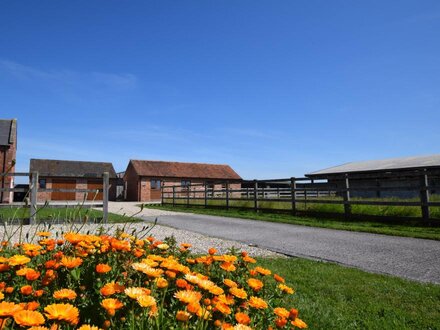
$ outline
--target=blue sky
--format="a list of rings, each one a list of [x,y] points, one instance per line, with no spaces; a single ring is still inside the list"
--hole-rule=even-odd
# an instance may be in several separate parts
[[[350,161],[440,153],[440,1],[329,1],[325,0],[269,1],[97,1],[29,1],[5,0],[0,3],[0,118],[17,118],[19,127],[17,170],[28,170],[29,158],[111,161],[118,172],[124,170],[130,158],[230,164],[244,179],[300,176],[308,172]]]

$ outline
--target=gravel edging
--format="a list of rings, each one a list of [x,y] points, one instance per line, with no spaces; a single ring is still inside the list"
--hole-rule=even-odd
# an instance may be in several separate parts
[[[205,254],[209,248],[213,247],[217,249],[220,254],[226,253],[232,248],[242,251],[247,251],[252,257],[269,257],[274,258],[285,257],[284,255],[261,248],[241,243],[235,241],[216,238],[200,234],[185,230],[177,229],[171,227],[159,225],[152,226],[152,223],[140,222],[135,222],[131,223],[101,224],[75,224],[51,225],[50,230],[54,236],[61,238],[62,234],[70,231],[91,234],[96,234],[101,227],[105,234],[114,234],[118,228],[122,229],[129,234],[133,232],[142,235],[151,235],[160,240],[173,236],[179,244],[184,242],[192,244],[191,252],[197,254]],[[1,240],[8,240],[11,245],[20,241],[20,226],[14,225],[0,227],[0,236]],[[35,242],[37,239],[36,232],[48,230],[48,228],[41,225],[24,225],[21,229],[21,241]]]

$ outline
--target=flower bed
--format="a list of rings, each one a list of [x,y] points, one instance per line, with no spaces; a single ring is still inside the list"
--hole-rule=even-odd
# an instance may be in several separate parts
[[[130,329],[251,329],[302,328],[308,327],[298,316],[298,310],[283,305],[283,297],[294,292],[292,288],[285,284],[283,278],[267,269],[255,265],[257,261],[243,252],[218,255],[215,248],[211,248],[206,255],[194,256],[190,253],[191,245],[183,243],[178,246],[172,237],[162,242],[151,237],[141,238],[119,231],[114,235],[89,235],[69,232],[63,235],[62,239],[51,238],[51,232],[39,232],[38,244],[22,243],[11,246],[4,241],[0,256],[0,329],[7,329]]]

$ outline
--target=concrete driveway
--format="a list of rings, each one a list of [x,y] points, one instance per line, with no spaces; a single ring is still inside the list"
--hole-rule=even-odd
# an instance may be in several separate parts
[[[257,246],[288,255],[330,261],[376,273],[383,273],[424,282],[440,283],[440,241],[398,237],[310,227],[277,223],[202,215],[175,213],[176,214],[152,215],[142,215],[143,220],[152,221],[158,216],[158,224],[165,225],[214,237],[237,241],[243,243]]]

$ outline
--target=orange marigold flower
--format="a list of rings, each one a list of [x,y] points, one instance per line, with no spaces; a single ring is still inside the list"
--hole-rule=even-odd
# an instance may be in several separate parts
[[[141,295],[136,298],[137,301],[141,307],[152,307],[156,306],[156,301],[154,297],[147,295]]]
[[[265,300],[264,300],[261,298],[253,296],[251,296],[248,302],[249,306],[250,306],[257,309],[265,309],[269,306],[268,305]]]
[[[274,309],[274,314],[280,317],[281,318],[289,318],[290,313],[289,312],[287,309],[279,307],[275,308]]]
[[[227,315],[231,314],[231,308],[226,304],[220,301],[218,301],[215,306],[215,309],[222,313],[222,314]]]
[[[237,324],[239,325],[236,325],[231,329],[236,330],[252,330],[252,328],[246,325],[242,324]]]
[[[30,310],[32,311],[37,309],[40,305],[37,301],[32,301],[28,303],[27,304],[25,308],[26,310]]]
[[[164,272],[166,273],[165,274],[168,278],[173,279],[174,279],[177,275],[175,271],[168,270]]]
[[[30,330],[50,330],[49,328],[42,326],[34,326],[30,328],[27,329]]]
[[[140,263],[133,263],[132,266],[132,268],[138,271],[140,271],[147,275],[147,276],[155,278],[160,277],[164,271],[161,269],[156,269],[147,265],[148,264]]]
[[[41,325],[45,323],[45,320],[42,314],[36,311],[24,310],[14,313],[13,317],[15,322],[21,326],[27,326],[25,327],[36,326]]]
[[[268,269],[258,266],[254,268],[255,271],[264,276],[269,275],[271,275],[271,271]]]
[[[298,317],[298,310],[294,308],[292,308],[289,313],[289,319],[294,320]]]
[[[251,321],[249,316],[245,313],[239,312],[235,314],[235,318],[238,323],[240,324],[249,325],[250,321]]]
[[[285,281],[285,279],[277,274],[274,274],[273,276],[275,280],[276,281],[280,283],[284,283]]]
[[[176,282],[176,286],[180,288],[186,288],[188,286],[188,282],[186,280],[182,279],[177,279]]]
[[[101,329],[96,326],[93,326],[84,324],[83,326],[82,324],[82,326],[77,329],[79,330],[99,330]]]
[[[215,255],[213,254],[217,253],[217,249],[213,248],[210,248],[208,251],[208,253],[211,255]]]
[[[229,262],[223,262],[220,266],[220,268],[224,269],[225,271],[232,272],[236,270],[236,268],[233,263]]]
[[[293,294],[294,292],[294,290],[288,286],[283,284],[279,284],[278,287],[281,291],[286,293],[289,294]]]
[[[36,297],[40,297],[44,294],[44,290],[40,289],[41,290],[35,290],[33,293],[34,296]]]
[[[183,290],[176,292],[174,295],[175,298],[182,302],[187,304],[194,303],[198,303],[202,297],[202,295],[200,292],[187,290]]]
[[[275,325],[279,328],[283,328],[287,323],[287,319],[285,318],[280,317],[275,320]]]
[[[112,298],[108,298],[103,300],[102,299],[101,305],[107,312],[110,316],[113,316],[114,315],[116,310],[121,308],[125,305],[122,302],[117,299]]]
[[[148,295],[152,292],[149,289],[140,287],[129,287],[124,290],[124,293],[129,297],[133,299],[137,299],[140,296],[144,295]]]
[[[181,243],[180,246],[185,249],[188,249],[192,247],[192,244],[188,243]]]
[[[51,320],[64,321],[72,325],[76,325],[79,320],[79,310],[71,304],[66,304],[62,303],[60,304],[52,304],[45,307],[44,310],[47,318]]]
[[[10,268],[11,267],[7,264],[2,263],[1,265],[0,263],[0,272],[4,272],[9,270]]]
[[[8,259],[8,262],[10,266],[14,266],[23,265],[28,263],[32,260],[28,257],[23,255],[14,255]]]
[[[247,298],[247,294],[245,290],[237,287],[234,287],[229,289],[229,292],[236,297],[241,299],[245,299]]]
[[[223,282],[225,285],[231,288],[233,287],[237,287],[238,285],[237,283],[229,279],[224,279]]]
[[[61,260],[61,265],[65,266],[66,268],[71,269],[75,268],[79,266],[83,263],[83,260],[81,258],[77,257],[68,257],[64,256]]]
[[[106,273],[110,271],[111,271],[112,267],[107,264],[100,264],[96,265],[96,272],[102,274],[102,273]]]
[[[114,294],[116,293],[120,293],[124,292],[125,288],[125,286],[119,284],[114,282],[111,282],[106,284],[100,289],[100,293],[105,296],[109,296]]]
[[[256,263],[257,261],[255,259],[248,256],[244,256],[246,257],[243,257],[243,261],[247,262],[248,263]]]
[[[76,292],[70,289],[62,289],[57,291],[56,290],[53,294],[53,297],[56,299],[65,299],[72,300],[76,299],[77,295]]]
[[[306,328],[308,327],[306,323],[300,319],[298,318],[297,318],[293,321],[291,321],[291,324],[296,327],[302,329]]]
[[[47,232],[42,231],[38,232],[37,231],[36,235],[42,237],[49,237],[53,234],[51,232]]]
[[[20,290],[23,295],[28,295],[32,294],[33,290],[32,286],[28,285],[24,285],[26,286],[22,286]]]
[[[181,322],[187,322],[189,319],[191,315],[188,312],[180,310],[176,313],[176,319]]]
[[[39,278],[40,276],[40,272],[36,271],[32,269],[30,269],[26,274],[25,276],[28,281],[33,281]]]
[[[9,302],[3,301],[1,302],[0,303],[0,317],[6,317],[11,316],[15,313],[23,309],[22,306],[19,305],[12,302]]]
[[[157,278],[155,281],[156,285],[159,289],[166,288],[168,285],[168,281],[166,279],[162,278]]]
[[[249,278],[247,281],[248,284],[250,288],[251,288],[255,291],[260,291],[264,284],[263,283],[263,282],[257,279],[253,278]]]

